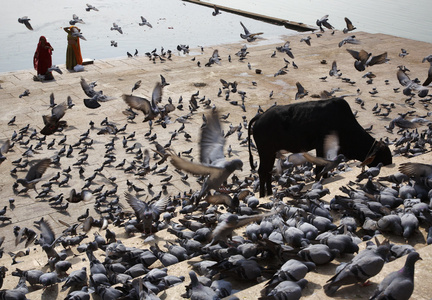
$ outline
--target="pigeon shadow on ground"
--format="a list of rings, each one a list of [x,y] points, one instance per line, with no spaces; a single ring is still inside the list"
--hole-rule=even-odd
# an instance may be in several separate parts
[[[41,300],[46,300],[57,299],[59,292],[59,285],[57,284],[55,284],[45,289],[41,296]]]

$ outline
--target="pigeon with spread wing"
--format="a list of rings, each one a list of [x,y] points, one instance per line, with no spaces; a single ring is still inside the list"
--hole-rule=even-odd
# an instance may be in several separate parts
[[[202,128],[200,142],[200,164],[194,163],[179,157],[172,150],[168,150],[171,155],[171,163],[177,168],[196,175],[206,176],[206,179],[198,196],[197,201],[207,194],[212,189],[218,189],[228,178],[235,170],[242,170],[243,162],[239,159],[235,159],[231,161],[226,161],[224,155],[223,149],[225,144],[225,140],[222,134],[221,125],[219,119],[219,114],[214,112],[207,117],[207,122],[206,126]]]
[[[414,91],[418,92],[418,96],[422,98],[426,97],[428,95],[429,89],[426,87],[421,85],[410,79],[408,75],[403,71],[400,68],[397,72],[397,77],[401,85],[405,87],[403,91],[403,95],[410,96],[412,92],[413,91]]]
[[[171,103],[169,103],[162,107],[157,106],[162,100],[162,86],[160,82],[157,82],[154,88],[152,93],[152,97],[151,101],[145,98],[131,95],[123,94],[123,99],[131,108],[139,110],[143,112],[145,116],[144,122],[148,121],[153,120],[159,115],[165,115],[170,112],[175,110],[175,106]]]
[[[50,135],[56,132],[59,128],[60,127],[65,127],[66,125],[66,121],[61,121],[61,120],[65,114],[67,108],[68,108],[67,104],[64,102],[62,103],[54,106],[51,111],[51,115],[44,115],[42,116],[45,127],[41,130],[41,134],[46,135]]]
[[[147,232],[148,229],[151,234],[153,227],[153,222],[158,222],[160,215],[165,209],[169,201],[169,197],[161,198],[154,202],[145,202],[137,198],[131,194],[126,192],[125,194],[126,200],[131,207],[134,211],[136,216],[139,220],[142,225],[142,231]]]
[[[387,57],[387,52],[385,52],[379,55],[375,56],[372,55],[372,53],[369,53],[364,50],[357,51],[349,49],[347,49],[347,50],[356,61],[354,63],[355,68],[359,71],[364,71],[368,66],[372,66],[378,64],[382,64],[388,61],[389,60]]]

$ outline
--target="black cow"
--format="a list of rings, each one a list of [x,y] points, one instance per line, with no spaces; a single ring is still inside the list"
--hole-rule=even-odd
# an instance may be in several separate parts
[[[365,131],[355,118],[348,103],[343,98],[334,98],[325,100],[312,101],[272,107],[262,114],[256,116],[250,121],[248,131],[250,166],[254,169],[250,143],[250,136],[252,131],[260,159],[259,173],[260,183],[260,197],[272,194],[271,183],[271,172],[274,164],[276,152],[283,149],[293,153],[307,152],[315,148],[317,156],[324,157],[324,138],[331,133],[336,133],[339,138],[339,152],[349,159],[355,159],[363,161],[373,153],[373,160],[367,166],[375,166],[380,162],[387,165],[392,163],[391,151],[385,143],[376,141],[372,136]]]

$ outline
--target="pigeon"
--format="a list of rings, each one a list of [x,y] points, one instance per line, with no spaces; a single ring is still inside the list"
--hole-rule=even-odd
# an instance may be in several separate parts
[[[357,71],[363,71],[369,66],[373,66],[373,65],[386,63],[388,61],[387,56],[387,52],[385,52],[381,54],[376,56],[372,56],[372,53],[368,53],[364,50],[357,51],[349,49],[346,50],[356,59],[354,65]]]
[[[19,95],[19,98],[21,98],[29,95],[30,93],[30,92],[27,88],[24,92]]]
[[[308,282],[306,279],[302,279],[296,282],[288,280],[281,282],[277,285],[266,295],[262,297],[257,298],[261,300],[268,299],[282,299],[299,300],[302,296],[302,291],[306,286]]]
[[[342,74],[343,73],[339,73],[339,68],[338,70],[336,61],[333,61],[331,70],[329,71],[329,75],[332,76],[336,76],[340,77]]]
[[[163,212],[168,204],[169,198],[162,198],[156,201],[148,203],[138,199],[134,196],[129,193],[125,192],[126,201],[127,201],[134,211],[138,219],[142,222],[144,231],[147,232],[148,229],[151,234],[152,232],[153,222],[157,222],[161,213]]]
[[[385,244],[375,248],[367,248],[358,254],[348,263],[341,263],[336,269],[336,274],[328,280],[326,285],[324,285],[324,290],[327,296],[331,296],[343,285],[353,284],[359,282],[364,283],[365,281],[379,273],[383,267],[389,253],[389,246]]]
[[[131,92],[133,92],[133,91],[138,89],[141,85],[141,82],[143,81],[139,80],[134,84],[134,85]]]
[[[280,268],[272,277],[266,284],[266,287],[273,287],[281,282],[285,280],[296,281],[300,280],[304,278],[308,272],[316,269],[316,265],[312,262],[302,262],[298,260],[294,259],[290,259],[283,264]]]
[[[50,72],[54,71],[60,74],[63,74],[62,70],[56,65],[51,65],[53,66],[49,67],[47,71]]]
[[[413,90],[417,92],[419,97],[422,98],[426,97],[428,95],[429,89],[417,83],[410,79],[408,75],[403,71],[400,68],[397,72],[397,77],[401,85],[405,87],[403,91],[403,95],[410,96]]]
[[[189,271],[189,275],[191,279],[191,281],[190,285],[186,287],[186,293],[187,297],[185,298],[189,298],[195,300],[216,300],[220,299],[216,292],[211,288],[202,284],[198,279],[197,274],[193,271]]]
[[[30,19],[26,16],[22,16],[24,17],[18,18],[18,22],[25,25],[29,30],[33,30],[33,29],[29,21],[32,19]]]
[[[349,43],[350,44],[360,44],[360,41],[359,41],[355,39],[355,35],[353,35],[345,38],[340,42],[339,42],[338,46],[341,47],[344,45]]]
[[[153,90],[152,94],[152,98],[151,102],[145,98],[140,97],[131,95],[123,94],[123,99],[131,108],[135,109],[140,110],[144,113],[145,117],[144,122],[154,120],[159,114],[163,113],[165,115],[174,110],[175,110],[175,106],[171,103],[166,104],[163,108],[158,107],[158,105],[162,100],[162,87],[161,83],[157,82]]]
[[[384,165],[380,162],[377,166],[373,167],[371,167],[367,170],[365,171],[360,173],[357,177],[356,181],[359,182],[370,177],[374,178],[375,177],[379,175],[381,168]]]
[[[414,280],[415,264],[417,261],[422,259],[417,252],[411,252],[407,256],[405,264],[403,268],[397,271],[395,271],[387,275],[379,285],[377,289],[373,295],[369,298],[370,300],[379,299],[391,299],[406,300],[410,299],[414,289]]]
[[[290,58],[294,59],[294,56],[292,52],[291,53],[290,42],[288,41],[282,46],[275,47],[277,51],[286,53]]]
[[[218,53],[218,51],[219,50],[215,49],[212,55],[209,59],[208,63],[205,64],[206,67],[210,67],[211,65],[215,63],[219,65],[221,64],[220,61],[220,57]]]
[[[77,193],[75,189],[71,189],[69,197],[66,200],[71,203],[77,203],[83,201],[85,202],[90,200],[93,196],[92,192],[88,190],[83,190],[79,193]]]
[[[424,86],[428,86],[432,81],[432,55],[428,55],[422,59],[422,63],[426,62],[426,61],[430,63],[430,66],[428,72],[428,76],[427,78],[422,85]]]
[[[141,17],[141,23],[140,21],[139,26],[143,26],[145,25],[151,28],[152,28],[152,26],[142,15]]]
[[[111,26],[111,31],[115,30],[119,32],[121,34],[123,34],[123,32],[121,28],[122,27],[120,27],[115,23],[114,22],[112,28]]]
[[[170,149],[169,151],[171,155],[171,163],[177,168],[189,172],[193,174],[207,176],[198,197],[198,200],[205,195],[212,189],[218,189],[228,178],[235,170],[242,170],[243,164],[241,160],[237,159],[230,161],[226,161],[224,156],[223,149],[225,142],[222,132],[219,115],[217,112],[212,112],[207,118],[207,125],[201,129],[200,150],[200,164],[194,163],[181,158],[175,154],[175,152]]]
[[[211,242],[204,247],[206,248],[217,244],[220,242],[226,243],[228,238],[232,236],[233,231],[238,228],[245,226],[250,223],[264,219],[266,217],[272,216],[276,213],[276,209],[275,211],[268,213],[249,216],[240,216],[236,214],[229,214],[223,221],[219,222],[217,226],[214,229],[211,236]]]
[[[431,180],[432,178],[432,165],[428,164],[420,163],[409,162],[405,163],[402,163],[399,167],[399,171],[407,176],[411,178],[416,178],[414,179],[419,180],[423,178],[427,180]]]
[[[73,19],[69,21],[70,26],[71,25],[75,25],[77,23],[85,24],[85,22],[75,14],[73,14],[72,18]]]
[[[4,155],[5,154],[8,152],[11,147],[11,144],[9,138],[7,141],[3,143],[3,144],[0,148],[0,164],[7,159],[6,158]]]
[[[72,33],[71,33],[73,37],[77,37],[81,39],[86,41],[86,38],[81,34],[81,30],[80,29],[76,27],[72,27],[72,30],[71,28]]]
[[[39,132],[44,135],[49,135],[53,134],[58,131],[59,127],[63,127],[66,125],[66,121],[61,121],[68,107],[66,103],[64,102],[62,103],[54,106],[51,111],[51,115],[44,115],[42,116],[45,127]]]
[[[244,34],[240,34],[240,36],[242,39],[246,39],[249,42],[255,41],[256,40],[256,36],[263,34],[263,32],[255,33],[251,34],[248,29],[247,29],[244,25],[240,20],[240,23],[244,30]]]
[[[317,19],[316,24],[318,26],[319,26],[321,32],[324,32],[324,30],[322,26],[326,27],[328,29],[334,29],[334,27],[330,24],[328,23],[328,19],[329,15],[324,15],[321,19]]]
[[[164,76],[160,74],[161,79],[161,83],[162,87],[164,87],[168,85],[169,85],[171,84],[167,82]]]
[[[219,8],[215,5],[213,6],[214,10],[212,13],[212,16],[217,16],[217,15],[222,13],[220,12]]]
[[[345,34],[356,29],[356,27],[354,27],[351,21],[346,17],[344,19],[346,23],[346,28],[343,29],[343,33],[345,33]]]
[[[85,99],[84,98],[84,103],[86,107],[91,109],[95,109],[101,106],[99,102],[100,101],[106,101],[110,99],[110,97],[105,96],[102,91],[95,91],[94,89],[95,85],[93,84],[88,84],[85,79],[81,77],[80,83],[83,90],[86,95],[91,98]]]
[[[309,46],[311,46],[311,41],[310,43],[311,37],[309,36],[305,38],[301,38],[300,42],[304,42]]]
[[[86,4],[87,7],[84,9],[88,12],[92,10],[97,11],[99,11],[96,7],[90,4]]]
[[[26,190],[30,189],[34,189],[37,193],[36,186],[36,184],[40,181],[42,180],[42,176],[51,163],[51,159],[42,159],[36,163],[31,166],[25,178],[21,178],[17,180],[17,183],[22,184],[26,189]]]
[[[297,90],[297,92],[295,96],[295,100],[301,99],[307,95],[308,95],[308,93],[299,82],[296,82]]]
[[[61,239],[63,235],[61,235],[57,238],[56,238],[53,230],[50,224],[46,221],[42,219],[40,223],[39,222],[40,238],[38,239],[38,243],[46,253],[49,260],[50,259],[59,259],[59,256],[55,249],[56,243]]]
[[[81,288],[82,286],[87,285],[87,271],[86,267],[82,267],[82,269],[73,271],[66,279],[61,289],[61,291],[65,291],[69,288],[75,289],[76,288]]]

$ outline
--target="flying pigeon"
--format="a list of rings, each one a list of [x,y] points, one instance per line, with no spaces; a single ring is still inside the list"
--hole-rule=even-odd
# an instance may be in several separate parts
[[[200,147],[200,164],[196,163],[193,163],[178,156],[171,150],[169,150],[171,157],[171,163],[177,168],[191,173],[197,175],[207,176],[205,181],[199,194],[198,199],[204,196],[212,189],[218,189],[227,178],[236,170],[241,170],[243,165],[242,161],[238,159],[235,159],[231,161],[226,161],[224,155],[223,148],[225,144],[225,140],[222,134],[221,126],[218,112],[212,112],[207,118],[207,122],[206,126],[202,128],[201,132]]]

